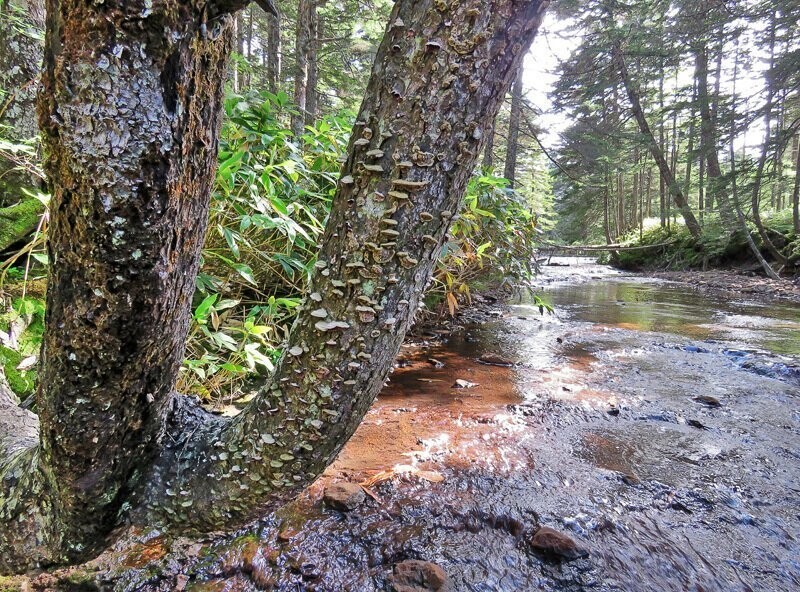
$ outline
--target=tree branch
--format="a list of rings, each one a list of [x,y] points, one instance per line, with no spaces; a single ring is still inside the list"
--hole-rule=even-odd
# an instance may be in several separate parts
[[[232,14],[247,7],[252,1],[267,13],[279,18],[280,14],[272,0],[218,0],[210,5],[213,7],[213,15],[218,16],[226,14]]]

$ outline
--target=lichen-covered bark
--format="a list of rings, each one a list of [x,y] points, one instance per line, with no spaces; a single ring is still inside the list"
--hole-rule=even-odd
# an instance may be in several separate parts
[[[229,47],[229,16],[216,13],[212,19],[205,1],[191,0],[169,2],[48,0],[46,50],[40,117],[52,195],[48,251],[51,262],[38,405],[41,426],[40,445],[22,452],[30,461],[23,481],[6,472],[3,476],[6,487],[0,497],[0,516],[6,532],[0,535],[0,568],[12,569],[38,562],[81,559],[101,546],[126,509],[131,492],[158,451],[166,407],[182,358],[216,158],[223,78]],[[37,558],[25,551],[40,539],[50,551]],[[44,515],[44,524],[26,529],[25,522]],[[13,547],[26,530],[29,535],[27,546]]]
[[[188,432],[177,417],[175,443],[159,465],[146,499],[153,501],[150,512],[191,529],[233,528],[292,496],[320,475],[352,434],[385,381],[392,362],[411,323],[440,248],[459,205],[489,129],[541,21],[547,2],[539,0],[398,0],[377,56],[351,141],[308,297],[291,333],[289,347],[274,376],[245,411],[233,421],[194,424]]]
[[[44,20],[44,0],[7,0],[0,3],[0,76],[0,137],[16,142],[29,140],[37,136],[35,100],[43,52],[41,37]],[[0,158],[0,207],[12,205],[22,197],[20,187],[29,186],[38,181],[24,170],[18,170],[17,163]]]

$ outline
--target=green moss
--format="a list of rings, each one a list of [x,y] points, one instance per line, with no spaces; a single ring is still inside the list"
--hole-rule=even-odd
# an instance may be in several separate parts
[[[0,209],[0,250],[4,250],[23,239],[35,229],[44,210],[44,206],[37,198],[28,198],[12,206]]]

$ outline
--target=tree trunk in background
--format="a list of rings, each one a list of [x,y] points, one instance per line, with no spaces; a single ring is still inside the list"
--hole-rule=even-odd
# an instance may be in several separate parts
[[[298,0],[296,30],[294,82],[294,107],[298,113],[292,115],[291,126],[296,137],[302,136],[305,127],[308,73],[308,48],[311,43],[311,17],[314,7],[314,0]]]
[[[43,43],[38,37],[44,29],[44,0],[5,0],[0,3],[0,99],[0,126],[4,126],[0,134],[4,139],[14,142],[30,140],[38,134],[36,116],[35,99],[39,86],[38,82],[43,54]],[[33,172],[16,169],[17,163],[6,160],[0,155],[0,208],[16,203],[22,196],[19,187],[37,185],[40,181]]]
[[[240,416],[231,420],[206,414],[189,399],[171,394],[183,351],[216,160],[224,74],[231,45],[231,10],[242,8],[246,1],[154,3],[153,28],[142,26],[141,7],[97,5],[76,0],[49,0],[48,37],[41,116],[53,189],[53,224],[49,247],[51,266],[40,389],[37,398],[41,424],[39,446],[34,446],[32,419],[5,397],[0,398],[0,515],[0,569],[7,570],[85,558],[103,546],[111,529],[128,519],[169,524],[186,532],[237,528],[297,494],[323,471],[350,437],[382,387],[410,324],[494,119],[542,19],[546,0],[464,0],[444,8],[436,0],[397,0],[380,47],[348,151],[305,306],[299,314],[275,373]],[[12,425],[5,420],[11,412],[22,417]],[[425,45],[434,38],[440,43],[434,51]],[[213,29],[204,9],[212,8]]]
[[[494,143],[495,133],[493,124],[491,128],[487,133],[486,144],[484,148],[482,167],[492,173],[494,168]]]
[[[688,230],[695,239],[700,238],[702,230],[690,208],[667,162],[663,152],[656,141],[652,133],[642,110],[641,103],[638,92],[630,78],[619,42],[614,45],[613,51],[614,59],[624,85],[641,133],[648,141],[651,153],[658,166],[661,175],[683,216]]]
[[[624,203],[625,205],[624,182],[624,173],[620,171],[617,175],[617,238],[621,237],[626,231],[625,212]]]
[[[247,25],[245,33],[245,55],[247,59],[248,68],[246,69],[245,74],[244,87],[248,89],[252,86],[252,73],[253,53],[252,49],[254,30],[254,22],[253,9],[249,8],[246,12],[247,21]]]
[[[794,151],[795,173],[794,183],[792,197],[792,205],[793,227],[796,234],[800,234],[800,133],[794,137]]]
[[[741,230],[745,237],[751,252],[760,264],[768,277],[776,280],[780,280],[780,276],[773,270],[760,251],[753,238],[747,225],[747,222],[741,209],[738,197],[736,164],[734,143],[736,135],[735,117],[736,93],[736,77],[738,72],[739,60],[739,49],[737,40],[732,81],[732,94],[730,122],[729,153],[729,157],[731,169],[731,180],[733,204]],[[769,130],[767,134],[769,137]]]
[[[634,167],[632,185],[632,190],[630,204],[629,228],[635,229],[638,224],[638,206],[640,191],[639,183],[640,179],[639,162],[640,158],[638,146],[634,146]]]
[[[694,146],[695,124],[696,115],[694,106],[697,98],[697,86],[696,82],[693,88],[692,107],[690,117],[690,123],[688,133],[688,141],[686,163],[686,169],[684,183],[684,194],[688,197],[691,193],[691,188],[692,166],[694,159]],[[702,226],[704,213],[703,208],[702,198],[700,196],[698,206],[699,220]]]
[[[312,125],[316,118],[318,106],[318,57],[320,38],[318,9],[318,2],[315,0],[310,7],[309,20],[309,38],[307,58],[306,104],[305,111],[305,124]]]
[[[763,244],[778,263],[782,265],[787,264],[787,259],[775,246],[767,233],[760,215],[760,191],[762,186],[766,163],[772,137],[771,129],[772,123],[772,111],[774,107],[774,100],[775,92],[772,84],[768,79],[767,84],[767,96],[764,108],[764,118],[765,136],[757,166],[751,194],[751,211],[756,228]],[[772,24],[770,30],[770,57],[769,68],[772,69],[774,65],[774,53],[776,33],[776,14],[774,10]]]
[[[666,140],[663,111],[664,111],[664,79],[665,73],[663,59],[661,62],[661,71],[659,79],[659,118],[658,122],[659,128],[659,147],[663,153],[666,149]],[[660,226],[664,229],[667,225],[667,208],[666,185],[665,178],[660,175],[659,188],[659,200]]]
[[[708,85],[708,54],[704,44],[695,53],[695,76],[701,123],[701,153],[705,161],[706,191],[709,209],[716,202],[723,227],[729,230],[736,228],[736,219],[727,196],[717,151],[718,131],[715,114],[711,109]],[[719,99],[715,97],[715,102]]]
[[[513,86],[512,93],[506,156],[504,167],[504,177],[509,180],[509,187],[515,188],[519,134],[521,118],[523,94],[523,68],[521,65]]]
[[[280,88],[282,72],[281,40],[280,27],[280,17],[269,14],[267,16],[268,27],[267,32],[266,65],[267,89],[272,93],[276,95]]]

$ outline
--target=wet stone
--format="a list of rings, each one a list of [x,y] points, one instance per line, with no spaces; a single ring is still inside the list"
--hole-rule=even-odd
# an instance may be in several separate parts
[[[407,560],[394,565],[394,573],[389,579],[393,592],[428,592],[443,591],[448,589],[448,577],[441,567],[433,563],[420,560]]]
[[[498,354],[492,353],[485,353],[479,357],[479,362],[489,365],[502,366],[508,367],[513,366],[515,362],[505,357]]]
[[[700,395],[694,398],[695,401],[700,403],[709,407],[721,407],[721,403],[719,399],[709,395]]]
[[[454,383],[451,388],[464,389],[473,388],[480,385],[463,379],[457,379]]]
[[[330,485],[325,488],[323,499],[325,504],[329,507],[333,509],[345,512],[355,509],[365,501],[366,495],[363,490],[358,484],[344,482]]]
[[[587,550],[579,546],[572,538],[549,527],[544,526],[539,528],[533,536],[531,540],[531,547],[536,551],[550,558],[562,561],[570,561],[590,555]]]

